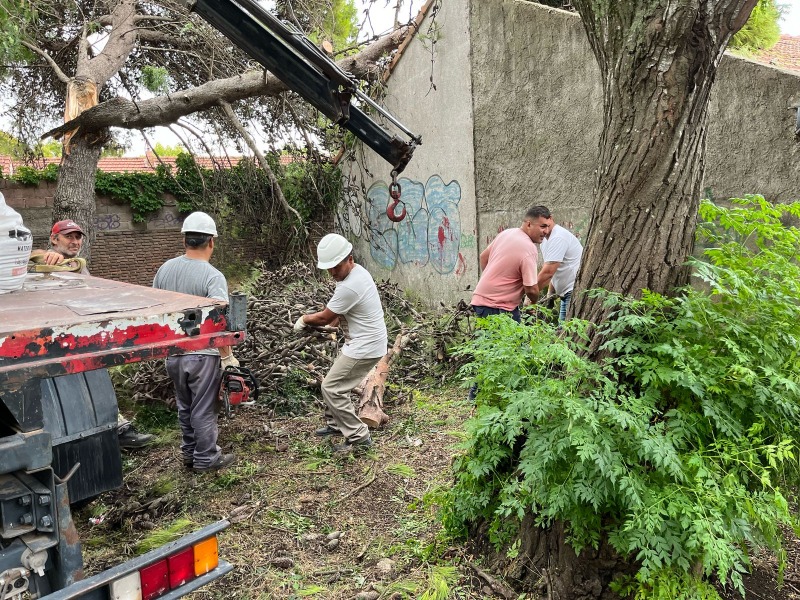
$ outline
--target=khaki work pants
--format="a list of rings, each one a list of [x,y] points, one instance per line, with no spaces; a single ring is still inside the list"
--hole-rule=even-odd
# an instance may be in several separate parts
[[[325,416],[327,424],[338,429],[349,443],[360,442],[370,437],[368,428],[357,416],[354,405],[350,397],[350,393],[361,381],[381,358],[356,359],[340,354],[332,366],[322,383],[321,390],[326,405]]]

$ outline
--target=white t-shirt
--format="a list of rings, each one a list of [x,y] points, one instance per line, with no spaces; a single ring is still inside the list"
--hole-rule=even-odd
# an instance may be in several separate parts
[[[549,237],[542,240],[540,245],[544,262],[557,262],[561,263],[552,278],[551,283],[553,290],[557,295],[562,296],[573,290],[582,255],[583,248],[579,240],[570,231],[559,225],[555,225]]]
[[[342,350],[343,354],[353,359],[369,359],[383,357],[387,351],[388,337],[384,319],[384,314],[377,289],[372,277],[366,269],[356,263],[352,270],[344,280],[337,282],[335,292],[326,307],[347,321],[349,337]]]

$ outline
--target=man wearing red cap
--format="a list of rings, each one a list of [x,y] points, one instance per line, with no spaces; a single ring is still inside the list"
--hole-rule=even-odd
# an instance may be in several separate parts
[[[77,257],[80,252],[85,234],[77,223],[70,219],[57,221],[51,229],[50,242],[50,250],[33,250],[31,254],[32,259],[41,255],[40,261],[48,265],[54,265],[58,264],[64,260]],[[81,272],[84,274],[89,274],[88,270],[84,267]]]
[[[46,250],[39,249],[31,251],[31,258],[41,256],[40,261],[48,265],[56,265],[66,259],[76,258],[80,253],[85,235],[79,225],[71,219],[57,221],[51,229],[50,242],[50,249]],[[155,436],[151,434],[142,434],[136,431],[131,423],[118,414],[118,436],[120,447],[129,450],[141,448],[150,444],[155,440]],[[89,275],[88,269],[84,266],[80,273]]]

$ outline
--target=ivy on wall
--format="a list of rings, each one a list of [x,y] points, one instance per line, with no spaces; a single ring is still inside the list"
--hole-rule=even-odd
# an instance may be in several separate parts
[[[252,230],[283,223],[285,217],[275,199],[271,184],[265,172],[250,160],[244,158],[235,166],[225,169],[212,169],[201,167],[190,154],[182,153],[176,158],[175,169],[165,165],[158,165],[154,172],[107,173],[101,170],[96,171],[95,192],[129,205],[135,222],[144,222],[149,215],[159,210],[164,204],[164,196],[168,194],[174,196],[179,211],[185,213],[194,210],[207,210],[235,222],[233,229]],[[309,223],[331,212],[341,196],[342,186],[340,169],[328,163],[317,163],[296,155],[287,165],[281,165],[280,154],[272,153],[266,156],[288,203]],[[9,179],[25,185],[35,186],[44,181],[55,182],[58,176],[58,165],[51,164],[41,170],[25,166],[17,168]]]

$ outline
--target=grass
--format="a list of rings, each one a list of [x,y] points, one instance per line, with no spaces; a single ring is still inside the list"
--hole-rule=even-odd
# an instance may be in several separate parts
[[[139,542],[135,547],[135,552],[139,555],[144,554],[163,545],[173,541],[190,532],[196,528],[196,523],[186,518],[180,518],[170,524],[165,528],[155,530]]]
[[[234,573],[190,596],[206,600],[311,598],[329,600],[345,600],[371,587],[385,598],[441,598],[480,598],[480,591],[464,584],[472,579],[451,549],[453,542],[443,537],[434,506],[436,491],[449,485],[454,442],[470,407],[462,401],[462,389],[413,394],[412,402],[405,401],[408,394],[394,396],[401,404],[388,400],[385,408],[392,421],[385,430],[374,432],[375,448],[367,456],[334,461],[327,444],[313,435],[318,415],[280,420],[281,441],[288,444],[288,451],[276,453],[273,439],[264,437],[264,425],[274,429],[275,416],[256,406],[246,419],[220,419],[220,444],[225,452],[235,452],[240,460],[231,468],[214,475],[196,475],[180,467],[179,440],[124,457],[125,483],[119,491],[103,496],[74,518],[84,540],[85,562],[91,572],[117,564],[125,553],[145,551],[233,513],[241,517],[220,535],[220,556],[237,566]],[[163,426],[158,436],[177,435],[178,425],[171,410],[148,406],[137,410],[148,425]],[[129,509],[133,503],[165,496],[170,499],[147,517],[158,529],[146,532],[139,526],[143,511]],[[397,564],[390,575],[380,575],[375,565],[387,557]],[[295,565],[286,571],[270,564],[271,559],[290,555]],[[110,515],[102,525],[89,526],[91,511]],[[341,531],[339,546],[327,549],[326,534]],[[317,533],[322,541],[310,544],[300,540]],[[441,435],[444,421],[451,435]]]

